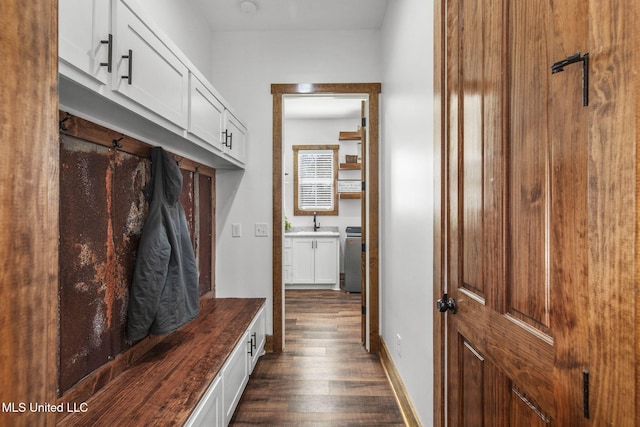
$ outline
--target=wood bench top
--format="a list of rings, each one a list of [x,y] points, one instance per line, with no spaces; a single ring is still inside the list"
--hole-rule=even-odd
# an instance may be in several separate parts
[[[181,425],[187,420],[211,382],[216,376],[259,310],[265,302],[265,298],[202,298],[199,317],[170,334],[119,375],[85,402],[66,402],[71,408],[84,408],[87,412],[62,413],[58,421],[58,426],[116,426],[131,425],[158,426]]]

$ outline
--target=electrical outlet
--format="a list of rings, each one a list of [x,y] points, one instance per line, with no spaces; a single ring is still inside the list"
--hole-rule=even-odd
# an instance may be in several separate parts
[[[266,223],[256,223],[255,226],[255,236],[260,237],[268,237],[268,224]]]
[[[242,229],[241,224],[237,223],[233,223],[232,226],[232,237],[241,237],[242,233]]]
[[[396,340],[397,353],[401,358],[402,354],[401,343],[402,339],[400,335],[398,334],[396,336]]]

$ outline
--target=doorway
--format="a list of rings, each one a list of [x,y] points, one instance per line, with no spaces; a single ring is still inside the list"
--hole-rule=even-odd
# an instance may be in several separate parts
[[[370,165],[366,174],[366,207],[364,213],[362,234],[364,245],[363,267],[367,293],[363,293],[363,325],[365,345],[370,352],[377,352],[379,348],[378,256],[378,97],[382,85],[378,83],[367,83],[363,84],[272,84],[273,106],[273,276],[273,352],[282,352],[284,348],[285,331],[284,316],[284,290],[283,259],[284,217],[285,213],[283,209],[284,196],[283,121],[283,98],[289,96],[299,96],[330,95],[343,96],[350,95],[368,100],[368,107],[365,114],[369,119],[368,146],[363,150],[362,157],[367,159],[366,164]]]

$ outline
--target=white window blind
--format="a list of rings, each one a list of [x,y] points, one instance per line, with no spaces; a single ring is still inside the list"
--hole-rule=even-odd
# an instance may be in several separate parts
[[[332,150],[302,150],[298,152],[298,208],[304,210],[330,211],[334,209],[334,154]]]

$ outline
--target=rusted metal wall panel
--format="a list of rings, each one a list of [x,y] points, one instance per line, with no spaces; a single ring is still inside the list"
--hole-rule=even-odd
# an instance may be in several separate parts
[[[204,175],[198,174],[198,209],[199,229],[198,242],[199,248],[198,252],[199,272],[199,282],[200,296],[214,289],[213,287],[212,254],[213,213],[212,198],[212,178]]]
[[[66,137],[61,145],[60,160],[60,241],[59,271],[60,319],[60,387],[62,392],[84,376],[107,361],[111,354],[111,341],[107,321],[112,306],[108,298],[106,284],[114,270],[109,264],[110,249],[106,243],[111,225],[108,213],[108,190],[113,172],[108,149]]]
[[[131,285],[140,235],[148,212],[148,204],[142,192],[151,176],[151,159],[129,154],[65,135],[61,143],[60,178],[60,366],[59,393],[63,394],[82,378],[130,347],[126,340],[126,319],[129,289]],[[197,240],[194,234],[211,236],[213,229],[213,207],[211,179],[183,169],[183,187],[180,200],[185,210],[193,245]],[[203,263],[202,259],[210,259],[213,250],[211,238],[199,238],[196,251],[201,269],[200,288],[202,294],[212,288],[211,264]]]
[[[108,285],[109,299],[113,305],[107,320],[110,326],[112,337],[112,355],[116,355],[130,346],[126,342],[126,319],[129,287],[132,281],[138,245],[145,220],[148,214],[148,204],[144,197],[143,190],[151,176],[151,159],[142,158],[119,151],[113,151],[113,161],[115,165],[115,171],[111,188],[112,195],[111,212],[113,227],[112,237],[114,250],[114,281]]]
[[[189,229],[189,233],[194,250],[195,250],[194,219],[194,173],[183,169],[181,169],[183,180],[182,189],[180,197],[180,202],[182,205],[185,212],[187,222]]]

